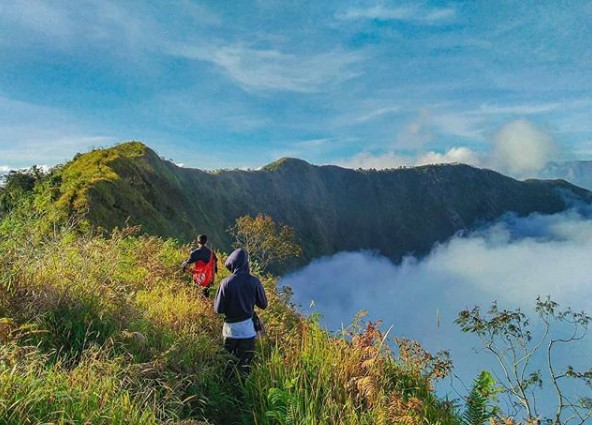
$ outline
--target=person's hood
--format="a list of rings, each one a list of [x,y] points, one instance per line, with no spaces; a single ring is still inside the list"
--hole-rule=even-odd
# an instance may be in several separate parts
[[[248,255],[246,251],[241,248],[239,248],[232,252],[225,262],[225,266],[230,272],[234,274],[239,273],[249,273]]]

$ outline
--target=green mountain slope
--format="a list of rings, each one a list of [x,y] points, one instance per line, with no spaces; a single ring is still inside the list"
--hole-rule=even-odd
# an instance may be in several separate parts
[[[240,215],[264,213],[294,228],[302,242],[306,260],[344,250],[372,249],[396,260],[407,253],[426,254],[435,242],[445,240],[459,231],[470,229],[509,212],[525,215],[533,212],[554,213],[565,209],[572,200],[592,201],[592,194],[563,181],[518,181],[495,172],[462,165],[441,165],[392,170],[353,170],[332,166],[313,166],[301,160],[284,158],[256,171],[231,170],[212,173],[178,167],[139,142],[130,142],[107,149],[93,151],[79,156],[63,167],[61,205],[70,209],[88,210],[88,218],[93,223],[109,229],[126,224],[141,224],[147,233],[190,240],[199,232],[207,233],[215,246],[227,250],[231,242],[226,230]]]

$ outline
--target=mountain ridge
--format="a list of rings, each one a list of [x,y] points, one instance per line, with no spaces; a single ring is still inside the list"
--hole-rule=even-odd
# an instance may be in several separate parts
[[[549,162],[540,174],[542,178],[558,178],[566,180],[577,186],[584,188],[587,190],[592,190],[592,160],[576,160],[578,161],[556,162]]]
[[[419,255],[427,254],[435,242],[443,242],[459,231],[471,230],[508,212],[524,215],[534,212],[553,213],[567,209],[571,200],[592,202],[592,193],[561,180],[529,180],[521,182],[491,170],[485,170],[462,164],[446,164],[388,170],[353,170],[330,165],[317,166],[295,158],[282,158],[257,170],[220,170],[213,172],[177,167],[140,142],[128,142],[111,148],[95,150],[78,156],[62,168],[62,194],[59,201],[64,207],[76,210],[87,209],[89,222],[107,229],[132,224],[141,224],[147,233],[175,237],[184,241],[192,240],[197,233],[207,233],[215,247],[228,250],[232,242],[226,230],[240,215],[264,213],[294,228],[304,247],[304,261],[345,250],[376,250],[396,261],[409,253]]]

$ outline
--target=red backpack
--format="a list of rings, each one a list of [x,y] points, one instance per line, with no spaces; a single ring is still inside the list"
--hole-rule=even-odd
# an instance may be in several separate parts
[[[210,258],[208,262],[206,263],[200,260],[196,262],[192,271],[193,275],[193,280],[197,285],[202,287],[206,287],[213,282],[214,276],[215,265],[216,261],[213,251],[211,251]]]

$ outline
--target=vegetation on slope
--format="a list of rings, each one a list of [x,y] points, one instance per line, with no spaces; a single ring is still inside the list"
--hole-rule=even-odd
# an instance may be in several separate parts
[[[432,381],[444,375],[450,366],[445,358],[430,355],[414,343],[401,339],[397,356],[390,350],[387,336],[380,333],[375,324],[356,325],[342,334],[330,337],[314,319],[308,320],[296,314],[289,304],[289,294],[278,289],[272,275],[261,276],[270,300],[270,308],[261,314],[269,335],[258,343],[256,361],[250,376],[242,382],[224,376],[228,357],[221,348],[221,318],[213,313],[211,301],[203,297],[178,270],[189,249],[170,239],[138,234],[138,228],[116,229],[108,235],[85,227],[80,219],[66,219],[52,210],[56,198],[51,175],[26,192],[3,214],[0,234],[0,423],[7,425],[29,423],[75,424],[80,423],[107,424],[321,424],[460,423],[451,405],[437,399],[432,390]]]
[[[137,141],[94,151],[79,156],[56,173],[61,182],[58,206],[68,212],[87,212],[88,221],[109,230],[129,224],[141,224],[144,231],[156,235],[175,238],[187,242],[200,232],[206,232],[216,248],[228,251],[233,241],[227,230],[240,216],[264,214],[293,228],[303,247],[302,264],[314,258],[346,250],[374,249],[396,261],[407,253],[426,254],[435,242],[446,240],[457,232],[473,228],[511,211],[524,215],[534,212],[555,213],[568,207],[568,197],[578,200],[592,201],[590,193],[562,181],[518,181],[489,170],[483,170],[461,164],[430,166],[392,170],[351,170],[333,166],[316,167],[301,160],[285,158],[256,171],[235,170],[212,173],[178,167],[160,158],[151,150]]]

